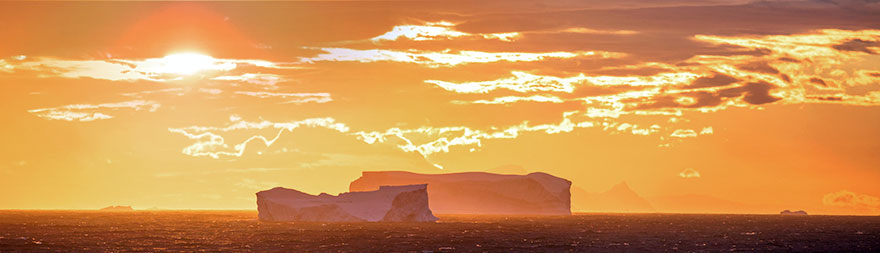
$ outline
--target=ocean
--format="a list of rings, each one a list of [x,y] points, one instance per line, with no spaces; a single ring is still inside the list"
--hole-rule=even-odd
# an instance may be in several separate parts
[[[880,216],[803,216],[694,214],[577,214],[569,216],[489,216],[439,215],[440,221],[436,223],[289,223],[259,222],[255,211],[142,211],[120,212],[82,211],[0,211],[0,252],[41,251],[271,251],[296,252],[524,252],[623,251],[795,251],[806,252],[829,251],[880,251]]]

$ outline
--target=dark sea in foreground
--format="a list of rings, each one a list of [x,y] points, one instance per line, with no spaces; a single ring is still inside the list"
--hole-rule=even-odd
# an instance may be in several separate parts
[[[836,216],[722,215],[681,214],[578,214],[570,216],[533,217],[529,216],[442,216],[439,223],[274,223],[257,221],[255,211],[145,211],[123,212],[75,211],[0,211],[0,252],[37,251],[275,251],[295,252],[308,251],[331,252],[420,252],[431,251],[488,252],[630,251],[880,251],[880,217]]]

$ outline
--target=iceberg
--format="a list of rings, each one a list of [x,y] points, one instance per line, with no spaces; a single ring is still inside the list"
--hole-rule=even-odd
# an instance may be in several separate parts
[[[427,190],[427,194],[430,199],[430,209],[436,214],[492,214],[515,215],[570,215],[570,181],[544,173],[537,172],[524,175],[510,175],[479,172],[472,172],[441,174],[423,174],[401,171],[368,171],[350,184],[350,191],[366,191],[378,189],[383,185],[395,185],[426,184],[430,186]]]
[[[801,210],[797,211],[783,210],[785,211],[780,212],[780,215],[808,215],[806,211]]]
[[[369,191],[359,191],[343,193],[336,196],[324,193],[313,195],[290,189],[279,187],[256,193],[259,219],[265,221],[349,222],[431,222],[437,220],[429,208],[427,190],[427,185],[423,184],[416,185],[388,186],[380,186],[377,190]]]

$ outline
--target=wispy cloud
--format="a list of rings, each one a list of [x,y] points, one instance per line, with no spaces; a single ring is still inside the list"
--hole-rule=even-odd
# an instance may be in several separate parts
[[[697,171],[691,168],[688,168],[679,173],[679,177],[687,179],[698,178],[702,177],[701,176],[701,174]]]
[[[513,96],[497,97],[491,100],[477,100],[468,103],[481,104],[507,104],[521,102],[531,102],[554,103],[562,103],[565,101],[555,96],[539,95],[535,95],[531,96]]]
[[[837,192],[829,193],[824,195],[822,201],[824,205],[833,206],[846,207],[866,210],[872,213],[880,213],[880,198],[874,196],[863,194],[859,194],[849,191],[843,190]]]
[[[469,147],[482,147],[482,141],[488,139],[514,139],[524,132],[543,132],[549,134],[554,134],[570,132],[577,128],[586,128],[593,127],[594,123],[586,121],[575,122],[567,117],[557,124],[549,124],[531,125],[527,122],[502,129],[484,130],[473,129],[465,126],[445,127],[423,127],[415,129],[408,129],[392,128],[383,132],[375,131],[366,132],[362,131],[354,133],[361,140],[369,144],[386,142],[390,137],[404,142],[397,147],[406,152],[416,152],[427,159],[429,155],[440,152],[450,152],[450,147],[458,146]],[[415,139],[424,140],[430,136],[431,141],[415,143]]]
[[[428,80],[424,82],[436,85],[446,90],[461,93],[485,93],[500,89],[505,89],[520,92],[556,92],[573,93],[578,86],[669,86],[687,84],[700,76],[696,74],[688,72],[662,73],[649,76],[590,76],[583,74],[567,77],[560,77],[545,75],[537,75],[519,71],[511,71],[512,77],[486,81],[466,82],[456,83],[437,80]]]
[[[194,126],[178,128],[169,128],[169,132],[181,134],[192,140],[197,142],[182,149],[182,154],[198,157],[205,156],[217,159],[224,157],[240,157],[244,154],[249,143],[256,141],[262,142],[266,147],[270,147],[281,137],[284,132],[291,132],[296,129],[303,127],[318,128],[326,128],[341,132],[348,132],[349,128],[344,124],[335,122],[334,118],[314,118],[297,121],[280,122],[262,121],[254,122],[244,121],[237,117],[231,117],[232,123],[224,127],[216,127]],[[231,147],[224,136],[232,132],[238,132],[250,130],[262,130],[265,129],[273,129],[278,131],[274,136],[267,137],[262,135],[253,135],[236,144]]]
[[[237,94],[262,98],[280,98],[285,100],[284,104],[285,103],[301,104],[306,103],[325,103],[333,101],[329,93],[279,93],[275,92],[255,91],[238,91],[234,93]]]
[[[373,62],[398,62],[419,64],[431,67],[450,67],[463,64],[503,62],[531,62],[549,59],[563,59],[583,57],[606,58],[621,57],[625,54],[611,52],[589,51],[565,52],[564,51],[535,53],[519,52],[492,52],[470,51],[431,51],[409,50],[363,49],[334,48],[314,48],[325,52],[314,57],[300,58],[304,62],[313,63],[325,61],[356,62],[368,63]]]
[[[148,90],[135,92],[123,93],[119,94],[123,96],[141,98],[145,96],[157,94],[174,94],[179,96],[184,94],[185,90],[186,89],[182,88],[178,87],[179,88],[171,88],[155,90]]]
[[[572,27],[563,29],[513,32],[489,33],[472,33],[464,32],[454,29],[458,24],[447,21],[439,21],[437,22],[426,22],[422,24],[415,24],[399,25],[392,28],[392,30],[370,39],[372,42],[393,41],[404,39],[415,41],[450,40],[459,39],[477,39],[496,40],[508,42],[512,42],[529,34],[547,34],[564,33],[587,34],[614,35],[633,35],[640,32],[629,30],[606,30],[594,29],[583,27]]]
[[[218,76],[211,79],[215,80],[236,81],[259,85],[272,86],[276,85],[276,84],[287,80],[283,76],[275,74],[249,73],[239,75],[231,76]]]
[[[697,132],[691,129],[677,129],[671,134],[670,135],[670,136],[680,138],[684,138],[697,137]]]
[[[161,105],[155,101],[135,100],[132,101],[128,101],[116,103],[94,104],[75,104],[49,108],[34,109],[27,111],[38,117],[49,120],[57,120],[85,122],[113,118],[109,113],[121,109],[129,109],[137,111],[143,110],[147,110],[151,112],[156,111]]]
[[[133,59],[118,59],[114,58],[102,59],[65,59],[50,57],[16,57],[5,59],[0,63],[0,67],[6,72],[28,71],[37,72],[40,77],[85,78],[101,79],[115,81],[135,81],[142,80],[160,82],[182,80],[186,77],[194,74],[205,75],[209,78],[225,76],[229,80],[237,78],[226,74],[242,66],[274,70],[283,69],[300,69],[299,63],[278,63],[264,60],[244,59],[220,59],[205,55],[185,53],[183,54],[174,54],[159,58]],[[272,81],[272,75],[263,74],[243,75],[236,76],[239,80],[262,84]]]
[[[604,30],[594,29],[582,27],[571,27],[573,28],[562,29],[564,30],[555,31],[553,32],[563,33],[567,33],[590,34],[600,34],[621,35],[630,35],[639,34],[639,31],[625,30]]]
[[[458,39],[462,38],[473,39],[477,38],[488,39],[496,39],[502,41],[512,41],[521,35],[517,32],[503,33],[483,33],[475,34],[458,31],[454,29],[456,24],[445,21],[429,22],[419,25],[402,25],[396,26],[390,31],[386,33],[369,39],[374,42],[389,41],[394,41],[403,38],[415,41],[440,40]]]
[[[565,92],[570,93],[574,91],[576,84],[585,81],[586,77],[582,75],[571,77],[563,78],[551,76],[541,76],[519,71],[514,71],[510,73],[514,76],[513,77],[487,81],[465,82],[457,83],[434,80],[425,80],[426,83],[433,84],[448,91],[460,93],[487,93],[499,89],[506,89],[519,92],[546,92],[550,91],[555,92]]]

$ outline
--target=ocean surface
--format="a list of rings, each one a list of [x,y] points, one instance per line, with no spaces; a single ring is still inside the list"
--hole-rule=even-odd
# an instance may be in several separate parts
[[[438,223],[283,223],[259,222],[254,211],[143,211],[121,212],[79,211],[0,211],[0,252],[37,251],[277,251],[296,252],[307,251],[330,252],[445,252],[473,252],[658,251],[880,251],[880,217],[836,216],[722,215],[683,214],[578,214],[570,216],[537,217],[525,216],[441,216]]]

